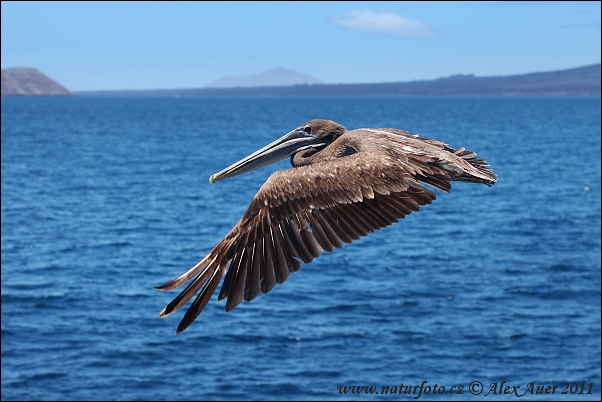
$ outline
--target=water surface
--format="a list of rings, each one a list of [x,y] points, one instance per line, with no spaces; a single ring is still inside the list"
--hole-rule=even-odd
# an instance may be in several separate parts
[[[521,399],[600,400],[600,97],[532,98],[527,97],[125,98],[2,98],[2,399],[330,399],[412,399],[415,395],[340,394],[338,386],[365,385],[374,387],[428,384],[450,387],[480,381],[487,390],[495,382],[516,385],[560,385],[555,395],[527,395]],[[350,128],[395,127],[476,151],[491,164],[500,179],[494,187],[457,182],[449,195],[438,192],[438,199],[400,222],[315,260],[268,293],[225,314],[216,294],[198,320],[182,334],[173,336],[183,311],[161,320],[156,314],[177,294],[152,290],[196,263],[237,223],[256,191],[273,171],[290,167],[287,160],[254,172],[210,185],[207,177],[312,118],[330,118]],[[591,395],[560,394],[566,383],[594,384]],[[422,395],[420,399],[477,399],[464,389],[465,395]],[[516,396],[489,396],[485,399],[516,400]]]

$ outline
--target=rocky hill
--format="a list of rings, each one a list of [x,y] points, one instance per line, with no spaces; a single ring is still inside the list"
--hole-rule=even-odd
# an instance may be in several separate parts
[[[16,68],[1,69],[1,96],[10,96],[14,95],[19,96],[56,96],[75,95],[73,93],[55,81],[45,75],[35,68],[22,67]]]

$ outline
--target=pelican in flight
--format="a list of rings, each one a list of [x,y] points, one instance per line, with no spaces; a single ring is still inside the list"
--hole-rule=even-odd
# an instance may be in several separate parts
[[[261,293],[267,293],[277,284],[284,283],[290,274],[321,255],[323,250],[330,252],[374,231],[392,224],[436,198],[435,192],[419,183],[424,183],[444,192],[449,192],[451,180],[493,185],[498,179],[485,160],[476,157],[476,153],[461,148],[455,149],[437,140],[422,138],[402,130],[391,128],[365,128],[348,131],[341,125],[329,120],[311,120],[268,145],[210,177],[210,183],[242,174],[289,157],[293,168],[273,173],[258,191],[238,224],[199,262],[177,278],[156,288],[164,291],[171,290],[191,281],[185,289],[159,313],[160,318],[172,314],[186,304],[195,294],[199,293],[179,324],[175,334],[182,332],[199,316],[225,275],[218,300],[226,299],[225,311],[230,311],[244,301],[251,301]]]

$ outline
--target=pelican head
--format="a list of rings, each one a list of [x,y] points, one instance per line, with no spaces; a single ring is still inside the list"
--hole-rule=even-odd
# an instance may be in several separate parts
[[[301,152],[314,153],[323,149],[345,132],[344,127],[334,121],[328,120],[314,119],[296,128],[277,140],[271,143],[248,156],[217,173],[210,176],[209,181],[212,183],[219,180],[243,174],[268,165]]]

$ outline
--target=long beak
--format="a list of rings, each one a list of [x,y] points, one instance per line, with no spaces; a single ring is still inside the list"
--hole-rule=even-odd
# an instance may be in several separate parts
[[[208,180],[212,183],[219,180],[243,174],[281,160],[298,152],[311,148],[323,148],[328,142],[304,131],[303,128],[297,128],[275,141],[219,172],[211,176]]]

